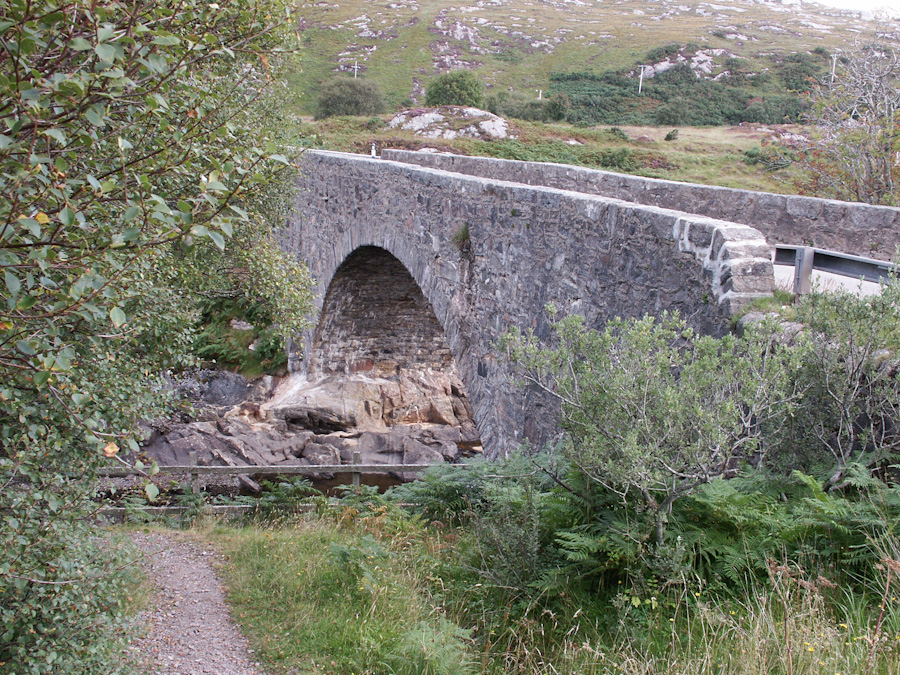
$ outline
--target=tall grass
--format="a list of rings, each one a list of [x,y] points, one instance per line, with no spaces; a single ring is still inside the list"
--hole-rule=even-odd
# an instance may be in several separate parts
[[[202,528],[203,537],[219,546],[229,560],[224,573],[235,618],[249,638],[257,654],[274,672],[309,673],[404,673],[460,675],[471,672],[465,645],[468,633],[445,617],[427,593],[427,574],[416,565],[420,526],[415,520],[404,521],[405,530],[384,533],[377,516],[357,521],[354,514],[343,513],[341,520],[310,518],[283,521],[275,525],[233,527],[222,525]]]
[[[866,583],[835,583],[786,564],[770,563],[768,580],[748,579],[743,589],[691,590],[686,586],[660,588],[652,598],[625,585],[586,592],[573,584],[571,593],[534,590],[522,607],[505,599],[505,591],[475,573],[468,562],[478,543],[469,527],[453,528],[434,521],[430,527],[396,509],[345,507],[334,517],[311,516],[256,526],[201,525],[200,534],[226,553],[225,579],[236,618],[260,657],[274,673],[439,674],[474,673],[666,675],[708,673],[727,675],[889,675],[900,672],[900,610],[896,582],[886,588],[888,568],[874,570]]]

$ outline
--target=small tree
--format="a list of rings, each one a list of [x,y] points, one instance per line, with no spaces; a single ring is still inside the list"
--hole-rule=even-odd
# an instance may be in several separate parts
[[[797,317],[805,326],[803,333],[795,338],[796,359],[791,376],[800,395],[793,404],[790,420],[779,440],[779,462],[791,469],[799,469],[822,478],[827,490],[842,486],[854,467],[877,472],[896,462],[900,451],[900,378],[897,355],[900,351],[900,282],[893,280],[882,288],[881,293],[865,297],[849,292],[817,292],[804,296],[796,309]]]
[[[551,94],[544,104],[544,119],[548,121],[560,121],[565,119],[571,107],[571,101],[568,95],[562,92]]]
[[[553,323],[557,344],[553,349],[540,346],[533,336],[512,332],[505,342],[510,358],[518,364],[526,380],[560,401],[563,428],[568,434],[567,458],[588,478],[630,501],[635,500],[653,516],[653,539],[661,545],[672,503],[706,483],[730,473],[736,474],[748,460],[759,461],[764,448],[760,441],[761,429],[777,423],[777,402],[787,385],[783,357],[773,355],[763,332],[740,341],[730,335],[719,339],[697,335],[677,316],[610,322],[601,332],[587,329],[582,318],[574,315]]]
[[[385,107],[382,92],[376,82],[369,80],[344,77],[340,77],[330,81],[324,85],[316,101],[315,114],[315,119],[321,119],[333,116],[350,115],[370,115],[384,113]]]
[[[472,71],[464,70],[458,70],[445,73],[431,80],[428,84],[426,98],[426,105],[433,107],[445,105],[453,105],[479,107],[482,105],[482,83]]]
[[[275,107],[267,91],[280,80],[270,72],[278,67],[287,5],[280,0],[165,1],[159,0],[34,0],[0,5],[0,306],[0,672],[21,673],[119,673],[126,669],[117,632],[123,620],[128,565],[116,560],[90,529],[97,466],[128,448],[138,450],[139,422],[166,412],[166,371],[189,363],[196,293],[210,289],[223,265],[247,269],[250,290],[270,298],[285,329],[297,326],[297,308],[308,306],[308,275],[274,243],[271,223],[283,222],[272,185],[280,175],[290,185],[290,161],[278,153],[286,126],[271,116]],[[239,244],[224,251],[231,237]],[[157,489],[147,482],[150,499]]]
[[[900,54],[890,46],[865,43],[844,56],[833,83],[829,80],[813,89],[813,95],[816,102],[811,119],[815,125],[810,145],[799,163],[804,172],[798,186],[806,193],[829,198],[888,205],[900,205],[900,193],[897,188],[900,169],[897,159],[900,148]]]

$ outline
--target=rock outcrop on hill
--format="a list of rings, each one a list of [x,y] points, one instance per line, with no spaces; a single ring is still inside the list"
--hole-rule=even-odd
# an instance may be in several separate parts
[[[477,108],[460,106],[444,106],[437,108],[419,108],[402,111],[392,118],[388,125],[391,128],[399,128],[412,131],[417,135],[427,138],[451,140],[464,137],[491,140],[514,138],[508,122],[495,114]]]

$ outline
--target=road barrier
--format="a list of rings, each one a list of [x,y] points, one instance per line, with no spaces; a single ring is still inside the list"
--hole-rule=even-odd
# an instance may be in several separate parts
[[[811,289],[811,275],[814,270],[876,283],[889,281],[891,274],[898,274],[898,267],[891,263],[879,260],[848,254],[805,246],[797,246],[777,245],[775,250],[773,263],[777,265],[791,266],[795,268],[793,291],[796,295],[809,293]]]

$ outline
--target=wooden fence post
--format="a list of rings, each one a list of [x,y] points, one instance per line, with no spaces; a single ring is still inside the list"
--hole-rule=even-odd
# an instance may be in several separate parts
[[[354,471],[352,475],[352,479],[355,493],[359,494],[360,490],[360,485],[361,475],[359,471]],[[353,451],[352,456],[352,465],[359,465],[361,462],[361,453],[358,451]]]
[[[192,470],[190,473],[191,494],[197,494],[200,492],[199,473]],[[197,451],[190,451],[189,456],[189,463],[192,468],[197,468]]]

